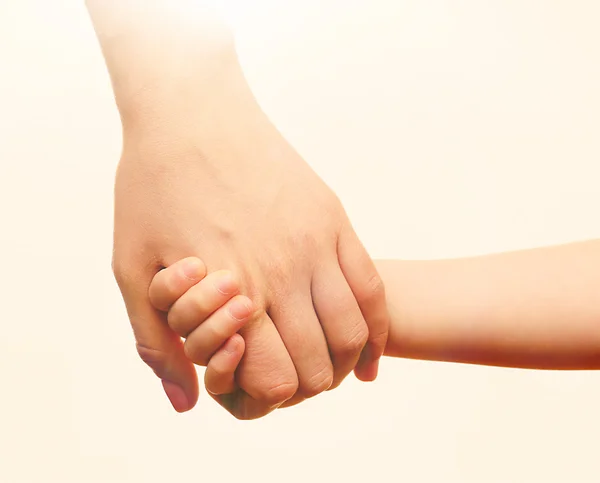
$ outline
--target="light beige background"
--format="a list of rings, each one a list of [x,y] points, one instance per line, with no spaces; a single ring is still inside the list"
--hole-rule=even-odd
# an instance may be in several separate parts
[[[0,357],[0,482],[188,482],[192,481],[297,482],[599,482],[600,373],[559,374],[386,360],[377,383],[369,385],[350,380],[336,391],[254,423],[236,422],[203,393],[197,410],[181,417],[172,411],[157,379],[137,358],[124,309],[110,270],[113,174],[120,149],[120,127],[103,62],[82,1],[0,0],[0,247],[2,255]],[[342,198],[358,231],[374,257],[424,258],[468,255],[600,236],[600,93],[600,4],[595,1],[308,0],[297,1],[225,1],[224,10],[238,37],[240,56],[259,100],[283,132]]]

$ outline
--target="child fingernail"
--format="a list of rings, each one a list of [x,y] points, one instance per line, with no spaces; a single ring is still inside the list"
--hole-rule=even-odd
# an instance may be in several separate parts
[[[190,279],[194,280],[198,279],[202,277],[204,273],[204,264],[198,259],[193,258],[188,260],[187,260],[183,267],[184,275]]]
[[[174,409],[178,412],[186,412],[189,408],[189,402],[185,393],[183,389],[178,385],[169,381],[163,380],[162,383],[165,392]]]
[[[233,355],[237,353],[239,349],[239,342],[234,337],[230,337],[226,342],[223,347],[222,346],[223,351],[229,355]]]
[[[220,277],[216,280],[215,284],[218,291],[225,295],[230,295],[234,293],[237,289],[237,285],[234,279],[231,274],[225,273]]]
[[[248,303],[241,299],[236,299],[231,302],[228,307],[229,312],[234,318],[238,320],[242,320],[248,317],[251,313],[251,308]]]

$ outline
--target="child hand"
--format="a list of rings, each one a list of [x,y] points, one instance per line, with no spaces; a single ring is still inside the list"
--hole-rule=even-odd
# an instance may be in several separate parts
[[[205,387],[212,396],[232,393],[237,387],[235,380],[235,372],[244,354],[245,346],[243,338],[237,333],[252,316],[255,309],[251,300],[243,295],[238,295],[239,289],[238,283],[230,271],[219,271],[206,275],[206,269],[202,261],[196,258],[186,258],[157,273],[151,283],[149,290],[150,301],[155,308],[167,314],[167,323],[174,332],[185,339],[184,350],[187,357],[196,364],[207,367],[205,374]],[[165,390],[176,410],[180,411],[178,388],[165,383]]]

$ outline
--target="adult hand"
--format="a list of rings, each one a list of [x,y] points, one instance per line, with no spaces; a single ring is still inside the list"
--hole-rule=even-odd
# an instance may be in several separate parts
[[[141,88],[129,89],[131,75],[112,75],[124,129],[124,146],[116,181],[113,267],[133,327],[140,356],[159,375],[176,410],[183,411],[193,408],[198,398],[198,384],[194,366],[187,355],[176,326],[150,304],[147,288],[157,271],[185,257],[196,256],[205,261],[208,271],[230,269],[240,277],[241,293],[251,297],[258,311],[241,332],[247,348],[237,374],[240,388],[235,394],[214,396],[238,419],[261,417],[280,405],[291,405],[337,385],[358,365],[357,376],[364,380],[374,380],[388,334],[388,317],[383,286],[370,258],[357,237],[338,199],[272,126],[252,96],[235,55],[225,55],[188,66],[170,61],[177,73],[166,83],[161,70],[155,69],[150,58],[144,60],[142,75],[151,70],[153,80]],[[112,71],[127,72],[122,66],[112,67]],[[182,52],[172,45],[165,52]]]

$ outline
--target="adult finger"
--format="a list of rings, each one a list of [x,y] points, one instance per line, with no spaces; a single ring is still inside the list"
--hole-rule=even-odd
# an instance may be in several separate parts
[[[383,354],[387,342],[390,319],[386,303],[384,286],[373,262],[349,222],[341,231],[338,241],[338,258],[341,269],[354,295],[369,329],[369,336],[368,341],[355,372],[357,377],[364,381],[373,381],[377,376],[379,360]]]
[[[313,276],[312,289],[312,297],[315,309],[326,337],[334,368],[334,376],[333,383],[330,389],[337,387],[343,380],[356,366],[369,337],[369,329],[362,314],[355,297],[337,263],[331,264],[318,269]]]
[[[115,264],[114,273],[123,296],[136,341],[137,352],[141,358],[154,372],[161,379],[165,391],[175,410],[181,412],[190,410],[197,402],[199,393],[197,376],[193,363],[186,358],[180,337],[169,328],[166,322],[166,315],[159,312],[150,303],[148,292],[152,277],[156,274],[149,269],[121,268]]]
[[[246,325],[240,332],[245,342],[245,353],[236,373],[239,389],[232,393],[212,396],[236,418],[244,420],[254,419],[264,416],[294,396],[298,389],[298,377],[293,363],[275,326],[264,310],[256,313],[254,320]]]
[[[306,398],[312,397],[328,389],[333,381],[333,367],[324,333],[314,308],[310,290],[304,292],[298,290],[290,292],[284,292],[283,302],[272,304],[269,313],[278,331],[295,366],[299,381],[299,391]]]

